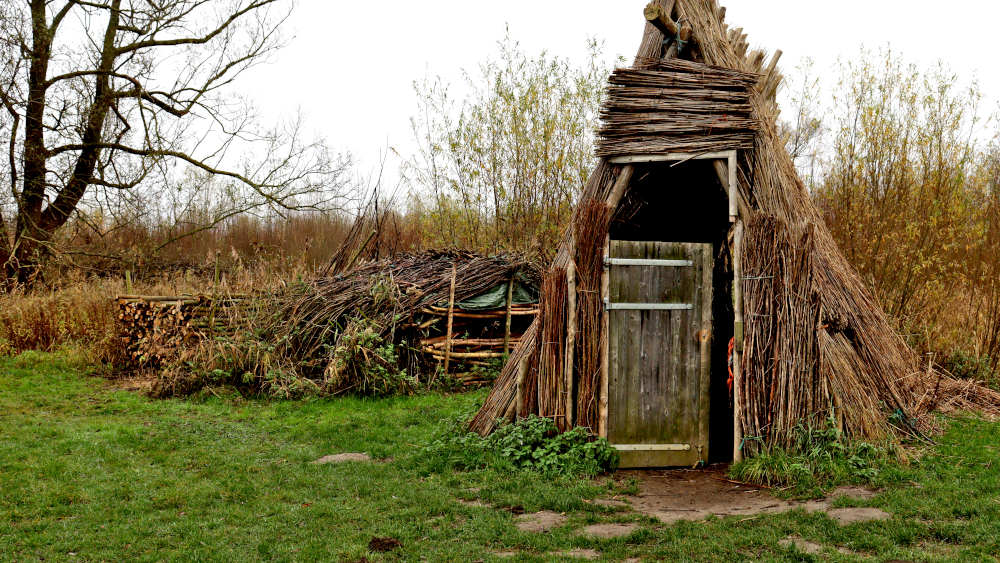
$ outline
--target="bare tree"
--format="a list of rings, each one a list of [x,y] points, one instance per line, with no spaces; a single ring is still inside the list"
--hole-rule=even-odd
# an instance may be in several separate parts
[[[302,142],[298,127],[259,130],[252,108],[243,99],[226,93],[235,78],[280,46],[278,30],[291,8],[288,0],[16,0],[0,6],[0,133],[7,137],[5,165],[11,204],[0,203],[0,221],[0,262],[5,283],[30,283],[53,246],[56,232],[98,192],[112,195],[169,183],[187,167],[226,181],[227,190],[238,194],[232,212],[267,208],[276,212],[329,205],[340,193],[346,173],[347,157],[332,157],[320,142]]]
[[[802,178],[806,180],[810,188],[815,184],[824,132],[823,109],[820,97],[822,93],[820,79],[816,73],[814,60],[806,58],[796,68],[793,77],[784,83],[786,90],[783,94],[792,116],[790,120],[780,120],[779,126],[784,137],[786,148],[796,165]]]

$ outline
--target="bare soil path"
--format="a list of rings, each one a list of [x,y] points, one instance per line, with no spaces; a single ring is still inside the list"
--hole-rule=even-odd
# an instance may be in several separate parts
[[[617,474],[619,478],[635,477],[638,481],[639,491],[637,495],[619,499],[628,503],[634,511],[654,517],[666,523],[671,523],[684,520],[701,520],[710,516],[745,516],[781,512],[802,508],[809,512],[823,511],[842,524],[889,518],[889,514],[874,508],[831,508],[833,500],[841,496],[859,499],[869,499],[877,492],[857,487],[844,487],[836,490],[826,499],[805,502],[779,499],[767,490],[727,480],[725,466],[713,466],[703,470],[664,470],[622,471]]]

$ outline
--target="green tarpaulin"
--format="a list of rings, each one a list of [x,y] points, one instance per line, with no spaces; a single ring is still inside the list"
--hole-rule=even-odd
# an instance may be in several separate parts
[[[468,311],[478,311],[502,309],[506,309],[506,298],[508,287],[508,283],[502,283],[477,296],[456,303],[457,308]],[[538,303],[538,289],[526,283],[519,279],[515,279],[512,295],[512,305],[524,305]],[[440,306],[447,307],[448,303],[444,303]]]

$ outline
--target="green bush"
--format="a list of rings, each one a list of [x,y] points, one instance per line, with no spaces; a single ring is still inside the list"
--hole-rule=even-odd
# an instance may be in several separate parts
[[[755,484],[776,487],[786,487],[794,496],[821,496],[831,488],[844,484],[878,486],[898,480],[900,473],[895,465],[894,447],[888,444],[884,446],[858,441],[848,441],[838,427],[835,418],[829,417],[823,425],[798,424],[791,448],[767,447],[753,457],[733,465],[730,470],[732,479]]]
[[[358,395],[380,397],[411,393],[417,384],[400,366],[395,346],[381,336],[377,327],[370,321],[360,318],[350,318],[336,345],[330,348],[330,361],[324,373],[324,385],[329,393],[336,394],[348,391]]]
[[[618,464],[618,454],[605,439],[593,437],[586,429],[578,428],[560,434],[552,420],[533,416],[501,427],[487,437],[467,432],[465,420],[452,421],[420,454],[421,461],[429,471],[438,472],[492,468],[509,471],[528,470],[555,477],[593,476],[614,470]]]
[[[942,363],[942,367],[956,377],[980,382],[995,389],[1000,389],[1000,375],[992,369],[993,361],[989,356],[981,356],[961,350],[955,350]]]

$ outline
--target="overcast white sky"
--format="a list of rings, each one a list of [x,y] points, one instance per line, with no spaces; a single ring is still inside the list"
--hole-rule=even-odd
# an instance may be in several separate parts
[[[588,36],[604,40],[609,55],[634,56],[645,24],[641,13],[647,0],[508,0],[488,3],[463,0],[300,0],[286,30],[291,43],[267,65],[259,67],[241,81],[241,88],[268,118],[290,117],[300,108],[313,132],[326,137],[332,147],[351,151],[365,168],[374,166],[387,145],[406,153],[412,146],[409,118],[417,107],[412,82],[430,74],[458,80],[461,68],[471,69],[495,51],[496,42],[504,36],[507,26],[530,54],[541,50],[583,61]],[[1000,67],[997,63],[996,23],[1000,18],[1000,1],[956,0],[947,1],[947,18],[943,17],[940,0],[841,0],[833,3],[804,0],[723,0],[730,25],[744,27],[753,45],[785,51],[781,66],[791,70],[803,57],[813,57],[823,75],[832,75],[836,58],[856,55],[862,45],[874,47],[889,45],[912,61],[928,66],[941,59],[962,76],[977,79],[993,105],[1000,97]],[[390,160],[387,172],[394,178],[396,163]]]

